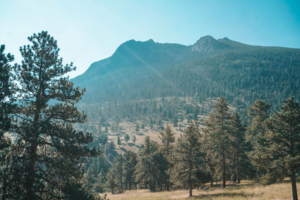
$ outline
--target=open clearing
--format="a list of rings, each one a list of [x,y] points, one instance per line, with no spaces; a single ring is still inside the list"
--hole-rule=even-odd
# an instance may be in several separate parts
[[[220,188],[220,185],[212,187],[208,190],[201,190],[193,189],[193,197],[189,198],[188,196],[189,192],[188,190],[180,190],[151,192],[148,190],[136,190],[126,191],[125,193],[121,194],[112,195],[111,193],[108,193],[109,200],[163,200],[167,199],[171,200],[178,199],[189,199],[194,200],[198,199],[209,200],[292,200],[292,192],[291,183],[288,181],[284,181],[281,183],[274,184],[269,186],[261,186],[256,183],[252,181],[242,181],[241,184],[235,184],[228,181],[226,189]],[[300,184],[298,183],[298,188],[298,192],[300,188]],[[298,194],[299,197],[299,191]]]

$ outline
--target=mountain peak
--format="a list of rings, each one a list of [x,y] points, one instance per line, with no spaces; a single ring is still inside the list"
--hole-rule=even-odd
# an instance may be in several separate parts
[[[224,49],[229,48],[230,48],[230,46],[221,42],[220,42],[212,37],[213,36],[206,35],[208,36],[201,37],[192,47],[192,51],[197,51],[203,53],[210,53],[215,51]]]

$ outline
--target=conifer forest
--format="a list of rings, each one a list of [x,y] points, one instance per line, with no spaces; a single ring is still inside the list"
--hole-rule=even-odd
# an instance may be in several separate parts
[[[210,36],[201,37],[194,45],[187,46],[178,44],[158,43],[151,40],[143,42],[131,40],[120,45],[112,56],[92,64],[85,73],[72,79],[67,74],[77,69],[72,63],[66,64],[60,56],[59,42],[46,31],[28,36],[29,45],[21,46],[19,50],[22,57],[21,63],[14,63],[14,55],[7,52],[4,43],[0,48],[0,191],[2,200],[103,200],[109,198],[106,194],[117,195],[132,190],[147,190],[151,192],[185,190],[188,196],[192,198],[194,190],[205,189],[216,186],[223,188],[229,187],[229,183],[239,184],[244,180],[252,180],[263,186],[275,184],[285,179],[289,179],[290,197],[294,200],[298,199],[297,186],[300,174],[300,49],[277,47],[252,46],[237,42],[227,38],[215,39]]]

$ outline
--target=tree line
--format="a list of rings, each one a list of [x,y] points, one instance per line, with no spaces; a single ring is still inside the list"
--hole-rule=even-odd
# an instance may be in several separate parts
[[[271,105],[261,100],[257,100],[247,108],[250,119],[249,126],[243,125],[240,115],[236,112],[230,114],[227,101],[222,96],[217,101],[208,117],[204,122],[205,126],[200,126],[198,120],[191,120],[189,125],[176,141],[174,134],[168,124],[159,134],[162,144],[152,141],[146,135],[143,145],[141,145],[138,153],[129,151],[116,157],[111,166],[102,171],[97,174],[95,165],[89,168],[86,174],[87,185],[91,181],[94,186],[90,190],[98,192],[111,191],[113,194],[133,189],[146,188],[151,191],[181,188],[189,189],[190,196],[192,196],[192,190],[208,182],[212,185],[216,182],[221,182],[222,187],[226,187],[226,181],[231,180],[239,184],[242,179],[257,179],[264,185],[271,184],[287,176],[291,177],[293,199],[297,199],[296,180],[299,170],[300,137],[299,133],[300,123],[300,104],[294,101],[293,97],[283,100],[283,105],[278,107],[278,111],[270,112]]]

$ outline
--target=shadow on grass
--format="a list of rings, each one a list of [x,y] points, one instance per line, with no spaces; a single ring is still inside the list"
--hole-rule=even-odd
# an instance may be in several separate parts
[[[219,197],[241,197],[248,198],[252,197],[250,198],[261,196],[257,194],[253,194],[237,193],[219,193],[217,194],[202,194],[198,196],[193,196],[195,200],[196,199],[210,198],[213,199]]]
[[[128,151],[124,148],[122,147],[119,149],[125,152],[126,152]]]
[[[135,146],[135,144],[133,143],[128,143],[128,145],[132,147],[133,146]]]

